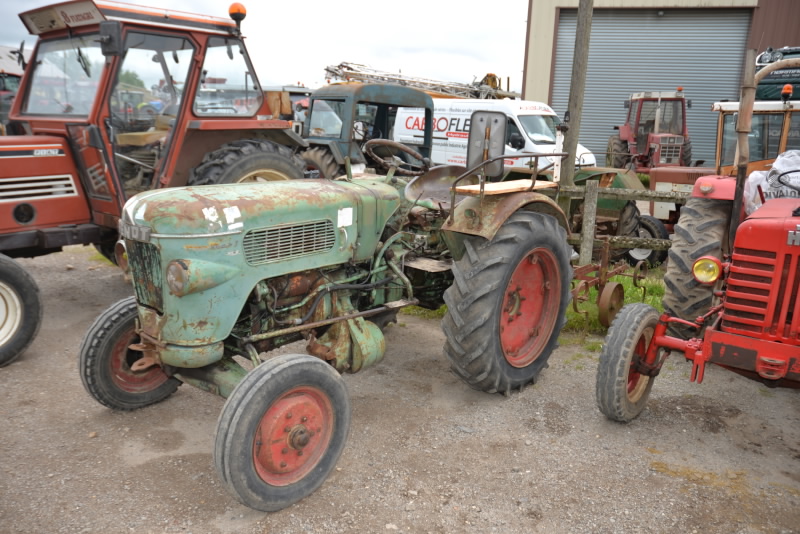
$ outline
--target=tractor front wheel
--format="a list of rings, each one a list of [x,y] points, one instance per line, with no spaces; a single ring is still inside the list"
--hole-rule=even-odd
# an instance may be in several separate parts
[[[343,379],[330,365],[317,358],[306,355],[286,354],[267,360],[245,376],[228,398],[218,419],[214,448],[214,461],[217,470],[231,494],[246,506],[265,512],[278,511],[308,496],[322,484],[334,467],[344,448],[349,431],[351,412],[348,393]]]
[[[659,318],[659,312],[651,306],[641,303],[635,303],[623,307],[614,320],[606,336],[598,367],[596,381],[596,399],[599,410],[609,419],[621,422],[628,422],[639,416],[645,406],[654,382],[654,378],[640,373],[637,366],[640,361],[645,361],[646,353]]]
[[[42,321],[43,309],[39,289],[34,279],[14,260],[0,253],[0,368],[16,360],[33,341],[37,334]]]
[[[663,239],[669,239],[669,232],[660,220],[650,215],[643,215],[639,217],[638,237],[644,238]],[[640,261],[646,261],[649,266],[655,266],[661,264],[666,259],[668,250],[654,250],[643,248],[637,248],[626,251],[626,258],[628,263],[634,266]]]
[[[195,185],[262,182],[281,180],[302,179],[305,165],[300,157],[293,154],[289,148],[270,141],[246,139],[235,141],[207,154],[199,165],[191,171],[188,183],[191,187]]]
[[[131,347],[141,341],[135,331],[137,315],[137,308],[135,297],[129,297],[119,301],[111,306],[98,317],[86,333],[79,350],[79,370],[84,387],[91,396],[100,403],[115,410],[129,411],[160,402],[174,393],[180,385],[180,381],[167,375],[161,367],[156,365],[140,371],[134,371],[131,366],[145,354]]]
[[[445,351],[454,371],[473,388],[481,391],[507,393],[534,381],[557,345],[557,338],[565,320],[566,308],[570,299],[571,253],[564,230],[553,217],[535,212],[518,211],[510,216],[490,241],[470,236],[465,239],[466,253],[453,266],[454,283],[445,293],[444,299],[449,309],[441,323],[446,337]]]
[[[300,156],[304,161],[306,175],[310,178],[318,178],[333,179],[343,174],[333,155],[330,151],[320,147],[316,147],[304,151]]]

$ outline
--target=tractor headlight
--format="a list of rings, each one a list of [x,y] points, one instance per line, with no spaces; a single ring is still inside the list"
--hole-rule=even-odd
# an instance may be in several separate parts
[[[194,293],[204,291],[222,284],[238,275],[241,275],[241,270],[235,265],[228,265],[202,260],[178,259],[170,262],[166,269],[166,284],[172,294],[178,297],[182,297]]]
[[[720,260],[711,256],[705,256],[700,258],[693,264],[692,271],[694,278],[699,282],[703,284],[713,284],[721,277],[723,269]]]
[[[171,293],[177,296],[182,296],[186,294],[185,290],[188,286],[189,273],[187,264],[181,260],[176,260],[169,263],[166,274],[167,285]]]

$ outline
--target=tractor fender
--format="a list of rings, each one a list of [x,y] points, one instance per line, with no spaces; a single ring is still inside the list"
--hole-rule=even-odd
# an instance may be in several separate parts
[[[345,154],[342,153],[338,140],[314,139],[312,140],[307,140],[310,147],[326,147],[331,154],[338,165],[345,165]]]
[[[467,197],[455,206],[452,217],[449,217],[442,227],[444,238],[451,252],[456,260],[460,259],[464,251],[463,240],[468,235],[480,236],[488,240],[492,239],[499,229],[512,214],[520,210],[533,211],[553,216],[562,227],[570,234],[567,217],[555,201],[549,197],[537,192],[522,192],[505,195],[485,195],[482,200],[478,197]]]
[[[712,175],[699,177],[695,183],[690,197],[724,200],[733,200],[735,195],[736,183],[736,178],[730,176]]]

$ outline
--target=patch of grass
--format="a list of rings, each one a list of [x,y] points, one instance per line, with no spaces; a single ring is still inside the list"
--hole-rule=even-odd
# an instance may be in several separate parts
[[[650,178],[648,174],[640,173],[637,174],[637,175],[639,179],[645,187],[645,188],[649,188]]]
[[[433,310],[416,306],[409,306],[401,309],[399,313],[403,315],[407,315],[427,319],[442,319],[447,310],[446,305],[442,305],[439,309]]]
[[[601,351],[603,346],[603,343],[599,341],[589,341],[584,344],[584,347],[587,351],[596,353]]]

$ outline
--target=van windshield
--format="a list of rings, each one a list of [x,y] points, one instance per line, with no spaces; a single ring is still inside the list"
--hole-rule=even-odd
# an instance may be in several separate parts
[[[556,126],[561,122],[556,115],[521,115],[518,116],[520,123],[524,130],[526,135],[536,144],[555,144],[556,140]]]

